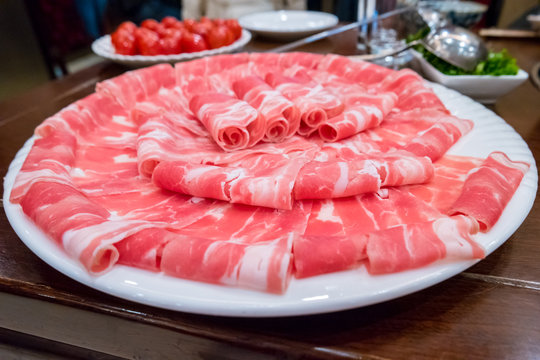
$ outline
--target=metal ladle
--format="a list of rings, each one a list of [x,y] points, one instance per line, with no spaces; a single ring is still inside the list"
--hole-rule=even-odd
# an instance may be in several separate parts
[[[441,27],[431,31],[425,38],[413,41],[402,48],[381,53],[357,56],[356,58],[364,60],[375,60],[398,54],[417,45],[423,45],[426,49],[447,62],[468,71],[472,71],[480,61],[487,59],[488,51],[482,39],[475,34],[463,28],[451,25],[447,26]]]

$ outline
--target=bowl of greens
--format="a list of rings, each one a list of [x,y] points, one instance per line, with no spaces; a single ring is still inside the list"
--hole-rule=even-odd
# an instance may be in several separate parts
[[[510,55],[506,49],[497,52],[489,51],[486,59],[478,63],[473,70],[467,71],[448,63],[435,55],[421,45],[417,45],[411,50],[415,58],[416,69],[428,79],[458,91],[482,103],[494,103],[497,98],[509,92],[528,79],[528,73],[519,68],[514,57]],[[406,39],[407,43],[426,37],[432,30],[426,26],[414,34],[409,35]]]
[[[515,59],[505,50],[498,52],[489,52],[487,59],[479,63],[473,71],[465,71],[445,62],[426,50],[417,48],[413,52],[419,66],[420,70],[427,79],[436,82],[460,92],[480,102],[487,104],[495,102],[497,98],[509,92],[528,79],[528,74],[517,66]]]

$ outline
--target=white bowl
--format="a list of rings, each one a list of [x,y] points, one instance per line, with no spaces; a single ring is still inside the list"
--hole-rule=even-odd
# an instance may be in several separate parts
[[[532,29],[535,30],[540,30],[540,14],[529,14],[526,19],[530,24]]]
[[[420,70],[427,79],[453,89],[482,103],[487,104],[494,103],[498,97],[508,93],[528,79],[528,73],[520,69],[517,75],[504,75],[500,76],[484,75],[445,75],[432,66],[420,53],[413,51],[415,57]]]
[[[329,13],[313,11],[284,10],[272,11],[256,13],[243,16],[239,18],[239,24],[244,28],[259,35],[275,39],[290,40],[307,36],[324,30],[334,26],[338,23],[338,18],[334,15]]]
[[[463,27],[471,27],[479,22],[489,7],[487,5],[472,1],[450,0],[439,0],[435,1],[420,1],[420,6],[429,8],[441,13],[445,16],[455,25]]]

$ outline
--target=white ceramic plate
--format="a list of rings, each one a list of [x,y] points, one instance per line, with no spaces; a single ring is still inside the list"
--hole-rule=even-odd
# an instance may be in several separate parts
[[[54,268],[79,282],[109,294],[133,301],[167,309],[210,315],[257,317],[272,317],[323,313],[365,306],[403,296],[431,286],[465,270],[477,261],[468,261],[453,263],[439,262],[423,268],[394,274],[374,276],[369,275],[364,268],[299,280],[293,279],[287,292],[283,295],[275,295],[184,280],[123,266],[116,266],[109,272],[99,277],[90,276],[81,265],[70,258],[26,217],[19,206],[11,204],[8,199],[16,176],[34,140],[30,139],[19,152],[13,161],[4,182],[4,209],[13,228],[25,244],[38,256]],[[455,145],[450,153],[483,157],[496,150],[504,151],[514,160],[525,161],[531,164],[531,169],[525,176],[517,191],[496,225],[488,233],[479,235],[477,239],[486,249],[487,254],[492,252],[509,238],[521,224],[528,214],[534,201],[537,188],[537,172],[534,159],[528,147],[521,137],[502,119],[478,103],[452,90],[433,83],[435,91],[455,115],[473,120],[475,124],[474,130]]]
[[[170,55],[158,55],[154,56],[134,55],[122,55],[116,53],[112,44],[110,35],[106,35],[95,40],[91,46],[94,53],[102,57],[113,61],[119,63],[133,67],[139,67],[152,65],[165,62],[169,63],[173,63],[190,60],[206,56],[230,53],[240,50],[251,40],[251,33],[243,28],[241,37],[230,45],[210,50],[200,51],[202,52],[185,53]]]
[[[419,65],[421,73],[428,79],[458,91],[482,103],[487,104],[496,102],[497,98],[509,92],[527,80],[528,73],[520,69],[517,75],[505,75],[501,76],[481,75],[445,75],[433,67],[420,53],[413,51],[415,58]]]
[[[276,39],[290,40],[305,37],[324,30],[334,26],[338,23],[338,18],[334,15],[329,13],[312,11],[285,10],[273,11],[257,13],[246,15],[239,18],[239,22],[242,27],[263,36]]]

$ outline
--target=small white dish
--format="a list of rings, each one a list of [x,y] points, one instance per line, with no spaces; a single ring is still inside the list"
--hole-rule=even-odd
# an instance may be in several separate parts
[[[537,31],[540,30],[540,14],[529,14],[526,19],[530,24],[532,29]]]
[[[463,27],[471,27],[479,22],[488,8],[487,4],[482,4],[475,1],[449,0],[432,0],[428,1],[420,1],[419,6],[425,8],[430,8],[442,14],[447,18],[455,25]]]
[[[472,98],[477,101],[486,104],[491,104],[496,102],[497,98],[508,93],[528,79],[528,73],[520,69],[517,75],[504,75],[500,76],[484,75],[445,75],[432,66],[419,52],[412,51],[419,65],[420,70],[427,79],[445,86]]]
[[[91,46],[94,53],[102,57],[113,61],[119,63],[133,67],[139,67],[152,65],[160,63],[173,63],[190,60],[206,56],[231,53],[241,49],[251,40],[251,33],[244,29],[240,38],[230,45],[214,49],[197,52],[168,55],[145,56],[143,55],[125,55],[117,54],[112,44],[110,35],[106,35],[99,38],[94,41]]]
[[[272,11],[256,13],[243,16],[239,19],[239,23],[242,27],[262,36],[277,39],[288,40],[305,37],[337,25],[339,19],[334,15],[329,13],[313,11],[284,10]]]

